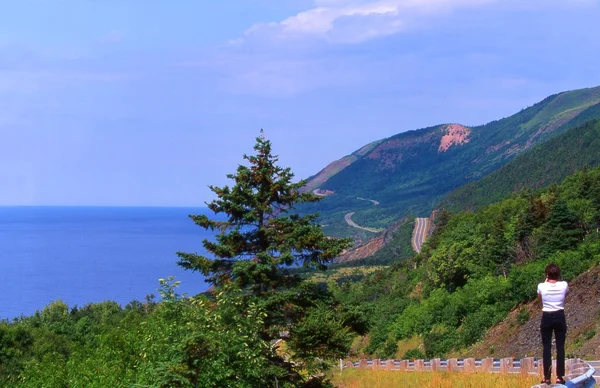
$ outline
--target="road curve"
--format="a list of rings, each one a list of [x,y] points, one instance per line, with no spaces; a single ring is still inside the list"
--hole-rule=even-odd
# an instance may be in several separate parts
[[[428,227],[429,219],[427,218],[415,218],[415,226],[413,232],[413,237],[412,242],[413,248],[417,253],[421,253],[421,248],[426,239],[426,232]]]
[[[371,199],[359,197],[357,197],[358,200],[362,200],[371,202],[372,204],[376,206],[380,204],[378,201]]]
[[[344,218],[348,225],[356,228],[368,231],[374,233],[378,233],[381,231],[376,229],[361,226],[355,223],[352,219],[352,216],[356,213],[354,212],[350,212],[352,213],[347,213]]]

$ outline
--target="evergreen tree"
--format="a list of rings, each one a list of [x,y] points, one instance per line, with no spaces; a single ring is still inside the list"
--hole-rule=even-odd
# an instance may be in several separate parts
[[[546,256],[558,250],[567,250],[577,245],[583,239],[583,231],[579,224],[576,216],[568,209],[566,201],[559,197],[554,204],[549,214],[542,239],[542,253]]]
[[[287,340],[287,348],[293,352],[293,362],[274,352],[268,355],[272,366],[288,371],[287,375],[278,377],[279,385],[285,381],[299,387],[298,379],[324,370],[323,361],[338,356],[348,349],[351,339],[348,330],[340,326],[340,320],[336,319],[336,306],[328,292],[312,283],[303,281],[294,269],[298,266],[321,269],[351,245],[351,240],[329,238],[323,232],[320,225],[315,225],[316,214],[300,215],[293,212],[295,204],[317,201],[321,198],[301,190],[307,181],[291,182],[294,176],[290,169],[277,166],[278,158],[272,154],[271,145],[261,132],[254,147],[255,155],[243,155],[249,165],[239,165],[235,174],[228,175],[234,182],[233,186],[209,187],[219,197],[206,205],[216,214],[225,214],[225,219],[215,220],[205,215],[190,216],[198,226],[217,232],[216,241],[204,240],[202,245],[215,258],[211,258],[192,253],[177,252],[180,258],[178,264],[184,268],[204,274],[209,282],[222,291],[234,287],[243,291],[246,296],[245,303],[249,306],[257,305],[265,314],[261,335],[264,341]],[[313,328],[318,320],[323,333],[336,332],[337,336],[317,335],[306,328]],[[323,319],[323,311],[328,311],[327,319]]]
[[[205,239],[202,246],[215,257],[210,258],[192,253],[177,252],[180,259],[178,263],[183,268],[203,273],[209,282],[218,286],[231,282],[257,296],[277,289],[294,285],[299,280],[287,269],[296,265],[321,269],[351,244],[350,240],[327,238],[320,226],[312,223],[316,218],[315,214],[303,216],[291,213],[296,203],[317,202],[320,198],[309,192],[300,191],[307,181],[292,183],[294,175],[289,168],[277,167],[278,157],[272,154],[270,141],[266,140],[262,132],[254,147],[256,155],[244,155],[250,166],[239,165],[236,174],[228,174],[227,177],[235,182],[233,186],[209,187],[219,197],[206,205],[216,214],[225,213],[226,219],[222,221],[209,219],[207,215],[194,215],[190,216],[198,226],[218,232],[215,242]]]

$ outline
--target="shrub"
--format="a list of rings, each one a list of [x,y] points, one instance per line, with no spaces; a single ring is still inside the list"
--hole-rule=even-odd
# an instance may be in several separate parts
[[[521,267],[514,267],[508,278],[510,285],[510,294],[517,303],[525,302],[535,298],[536,294],[537,284],[544,279],[544,270],[547,262],[537,262]]]
[[[530,315],[528,311],[524,308],[522,308],[518,311],[516,319],[518,324],[521,325],[522,325],[529,321],[530,317]]]
[[[506,311],[497,305],[487,305],[489,306],[484,306],[478,311],[466,317],[460,329],[460,339],[463,346],[469,346],[471,345],[481,338],[488,328],[500,321],[506,314]]]
[[[425,354],[421,350],[417,348],[413,348],[406,351],[402,357],[402,359],[409,359],[407,360],[414,359],[425,359]]]
[[[453,328],[448,328],[442,325],[438,325],[429,333],[424,335],[425,354],[427,358],[444,357],[445,354],[454,348],[458,347],[459,338],[455,329]]]

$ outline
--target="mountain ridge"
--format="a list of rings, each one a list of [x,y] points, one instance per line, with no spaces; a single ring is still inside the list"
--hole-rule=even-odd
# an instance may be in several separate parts
[[[457,212],[466,210],[475,211],[516,194],[525,189],[536,190],[559,183],[578,170],[600,166],[600,119],[593,119],[567,131],[537,146],[513,159],[481,180],[470,182],[453,191],[443,198],[431,215],[434,220],[441,209]],[[413,253],[400,249],[411,244],[407,237],[395,236],[395,229],[393,225],[384,232],[394,234],[393,239],[380,240],[380,235],[373,237],[378,243],[361,243],[356,251],[352,250],[344,255],[343,261],[347,262],[384,264],[407,258]],[[388,246],[387,254],[393,256],[386,258],[380,257]],[[366,245],[371,249],[363,249]]]
[[[446,194],[471,181],[482,178],[534,146],[568,130],[578,123],[577,117],[583,113],[588,118],[600,118],[600,87],[556,93],[513,115],[478,126],[467,126],[455,123],[448,123],[399,133],[390,137],[372,142],[341,159],[333,162],[308,180],[307,188],[325,190],[331,194],[319,203],[305,207],[306,211],[319,211],[328,232],[333,235],[351,235],[356,233],[343,226],[343,216],[349,212],[355,211],[354,219],[358,224],[373,228],[386,227],[409,214],[426,216]],[[380,206],[370,207],[358,202],[357,197],[372,198],[380,202]]]

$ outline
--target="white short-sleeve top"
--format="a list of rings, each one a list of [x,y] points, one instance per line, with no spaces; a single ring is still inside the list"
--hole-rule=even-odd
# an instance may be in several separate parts
[[[563,281],[558,281],[554,283],[546,282],[538,284],[537,293],[541,295],[542,301],[543,306],[542,311],[551,312],[553,311],[564,310],[564,302],[566,295],[568,292],[568,286],[567,282]]]

